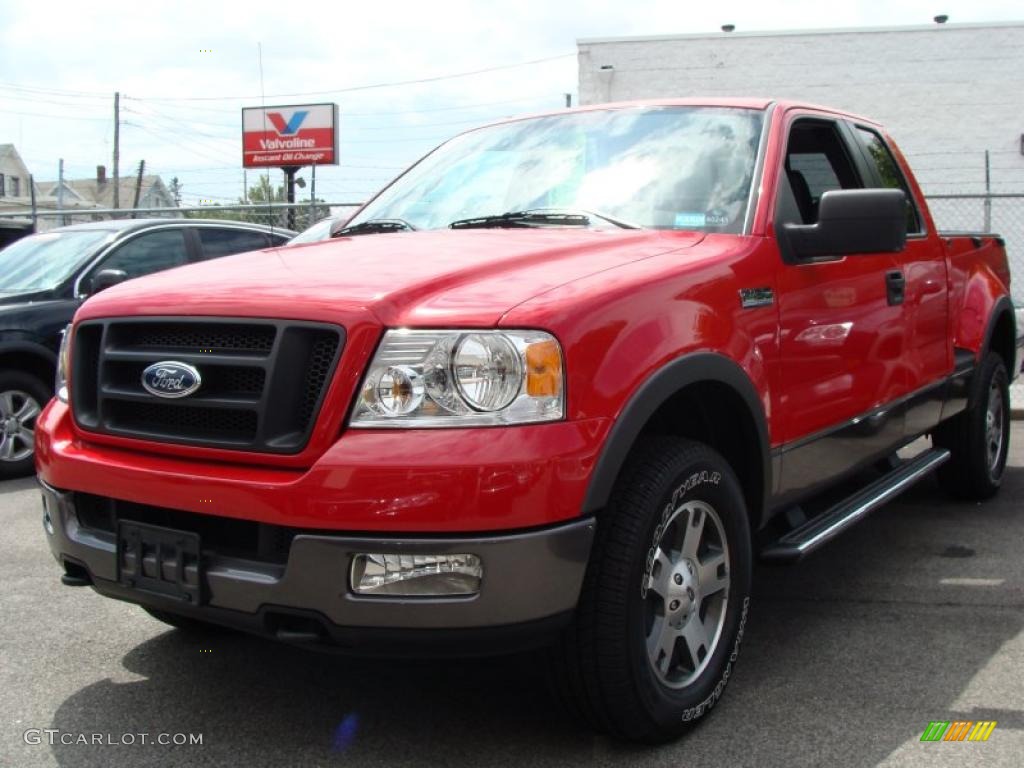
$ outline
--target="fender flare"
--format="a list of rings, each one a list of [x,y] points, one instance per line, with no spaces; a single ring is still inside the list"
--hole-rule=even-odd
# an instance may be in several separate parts
[[[1009,315],[1014,333],[1013,343],[1016,344],[1016,316],[1013,304],[1009,296],[1003,295],[996,300],[990,312],[985,331],[982,344],[977,353],[978,362],[980,363],[982,356],[991,348],[991,344],[996,325],[1000,318],[1004,313]]]
[[[741,397],[746,404],[757,430],[762,470],[762,497],[766,503],[771,493],[771,466],[767,422],[762,404],[755,386],[742,368],[730,358],[711,352],[698,352],[685,355],[670,362],[654,373],[637,388],[617,417],[593,470],[583,505],[583,514],[593,514],[606,506],[615,482],[638,436],[651,417],[661,406],[682,389],[691,384],[710,381],[726,385]],[[749,510],[752,523],[759,524],[763,518],[764,509]]]

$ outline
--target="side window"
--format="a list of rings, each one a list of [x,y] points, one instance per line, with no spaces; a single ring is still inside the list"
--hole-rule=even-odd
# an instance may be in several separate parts
[[[799,120],[790,129],[783,172],[779,186],[778,215],[781,223],[814,224],[818,218],[818,207],[823,193],[833,190],[859,188],[863,186],[836,125],[832,122],[816,120]]]
[[[203,259],[210,259],[247,251],[263,249],[267,247],[266,237],[262,233],[238,229],[221,229],[205,227],[196,227],[202,245]]]
[[[907,220],[908,234],[917,234],[922,232],[920,220],[904,175],[882,138],[875,132],[865,128],[857,127],[856,132],[868,156],[869,161],[875,169],[883,187],[888,188],[902,189],[906,195],[908,203]]]
[[[117,249],[94,270],[115,269],[124,271],[130,279],[186,264],[188,260],[184,231],[179,229],[152,232],[136,237]]]

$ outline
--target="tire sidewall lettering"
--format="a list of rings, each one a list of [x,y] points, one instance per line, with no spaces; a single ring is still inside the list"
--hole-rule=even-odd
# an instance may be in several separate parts
[[[720,472],[712,470],[701,470],[691,474],[673,492],[670,500],[664,507],[658,523],[655,527],[652,537],[652,542],[645,560],[640,589],[641,600],[645,600],[648,592],[648,586],[653,569],[656,553],[666,528],[684,495],[701,485],[710,484],[718,486],[722,477]]]
[[[684,710],[681,714],[681,720],[686,723],[699,718],[711,710],[720,698],[730,678],[732,669],[738,658],[740,646],[743,638],[749,609],[750,597],[746,596],[743,602],[736,636],[730,656],[721,677],[712,692],[705,699],[695,706]]]

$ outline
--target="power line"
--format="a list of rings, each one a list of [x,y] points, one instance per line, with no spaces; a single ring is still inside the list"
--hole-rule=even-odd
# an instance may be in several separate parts
[[[23,116],[42,117],[60,120],[93,121],[106,122],[111,122],[111,118],[87,117],[76,117],[63,114],[59,115],[55,114],[51,114],[17,111],[4,109],[2,115],[16,115]]]
[[[574,52],[516,63],[436,76],[407,80],[368,84],[326,90],[290,93],[269,94],[265,98],[288,98],[318,96],[400,86],[420,84],[467,77],[498,71],[534,65],[576,56]],[[223,96],[183,97],[146,97],[148,101],[217,101],[264,98],[260,96]]]
[[[31,93],[37,93],[51,95],[58,95],[75,98],[109,99],[112,94],[107,92],[85,91],[49,88],[19,85],[8,83],[0,83],[0,88]]]

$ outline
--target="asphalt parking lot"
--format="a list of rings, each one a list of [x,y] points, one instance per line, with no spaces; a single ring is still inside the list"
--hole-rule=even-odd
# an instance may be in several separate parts
[[[709,720],[679,744],[641,749],[590,735],[565,720],[548,696],[534,656],[444,663],[368,661],[318,655],[232,634],[196,639],[167,628],[132,606],[100,598],[89,590],[62,587],[45,543],[33,479],[0,483],[0,705],[4,714],[0,759],[3,766],[294,765],[398,766],[403,765],[659,766],[930,765],[1020,766],[1024,749],[1024,480],[1024,423],[1018,421],[1005,487],[997,500],[981,505],[949,503],[930,479],[800,565],[784,569],[760,568],[743,655],[729,691]],[[117,742],[125,734],[202,734],[202,746],[96,745],[26,743],[27,729],[54,729],[70,734],[100,734]],[[998,725],[986,743],[920,743],[921,733],[932,720],[996,720]]]

